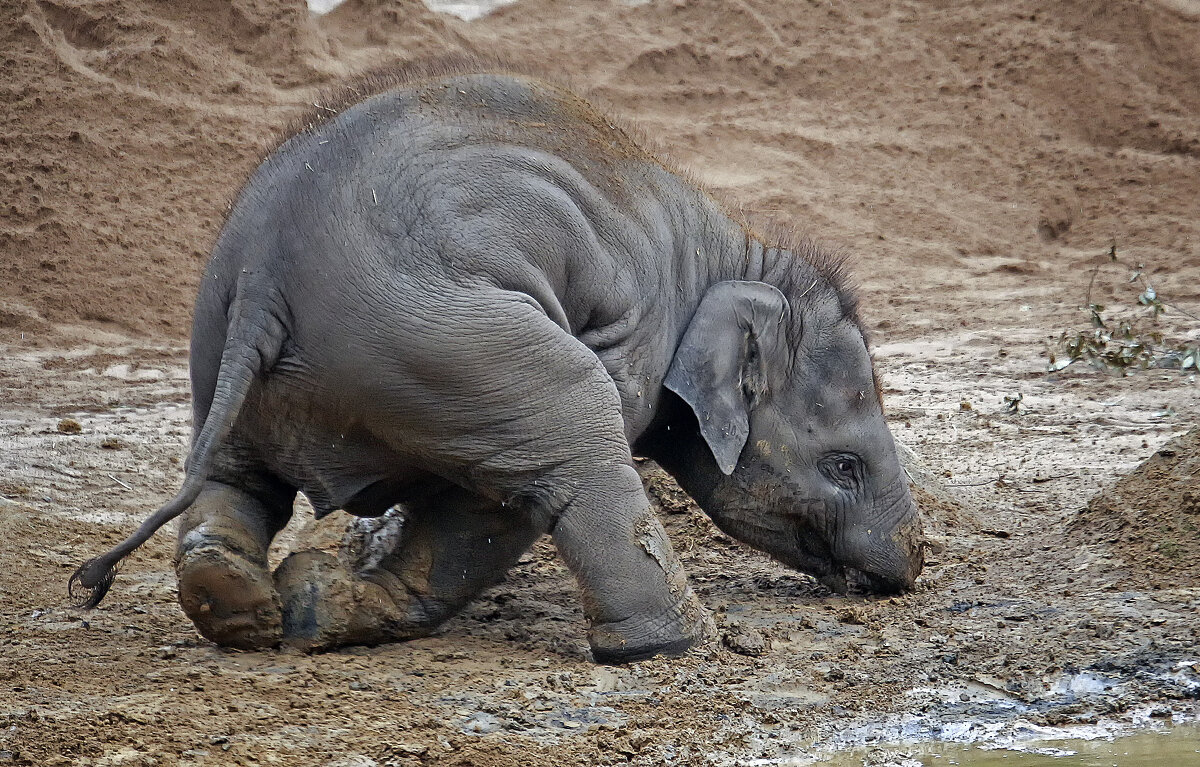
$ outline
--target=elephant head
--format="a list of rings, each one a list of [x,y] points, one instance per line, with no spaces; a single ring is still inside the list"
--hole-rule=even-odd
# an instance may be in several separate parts
[[[911,587],[924,564],[920,522],[884,414],[868,348],[848,294],[822,277],[815,277],[809,291],[790,302],[778,288],[761,281],[725,281],[708,288],[684,333],[663,384],[687,405],[676,403],[674,433],[655,455],[723,531],[842,591],[847,571],[854,572],[867,590],[890,593]]]

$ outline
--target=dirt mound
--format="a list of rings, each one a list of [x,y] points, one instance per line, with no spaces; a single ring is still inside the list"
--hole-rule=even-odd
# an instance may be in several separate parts
[[[469,52],[473,47],[466,37],[455,30],[453,21],[447,17],[431,13],[420,0],[347,0],[320,19],[320,25],[334,42],[341,56],[352,62],[368,63],[400,55],[406,59],[434,57],[457,51]]]
[[[1170,441],[1131,472],[1096,496],[1074,522],[1072,528],[1090,541],[1107,543],[1133,572],[1147,575],[1154,582],[1165,584],[1177,581],[1181,575],[1200,576],[1200,459],[1200,427]]]
[[[52,323],[112,323],[132,332],[179,335],[186,331],[194,283],[227,201],[253,163],[260,137],[279,117],[277,84],[316,77],[321,51],[306,14],[270,13],[251,3],[159,4],[120,0],[99,3],[57,0],[7,4],[3,13],[6,83],[0,95],[5,105],[0,150],[0,186],[5,204],[0,216],[1,325],[45,333]]]
[[[136,0],[31,0],[6,4],[0,12],[0,34],[6,83],[0,85],[0,318],[0,334],[25,333],[26,343],[40,343],[64,325],[87,324],[139,335],[183,337],[188,330],[196,282],[229,202],[275,133],[323,85],[350,69],[336,54],[341,49],[316,22],[301,0],[165,3]],[[398,56],[405,49],[391,38]],[[426,36],[419,28],[408,39]]]

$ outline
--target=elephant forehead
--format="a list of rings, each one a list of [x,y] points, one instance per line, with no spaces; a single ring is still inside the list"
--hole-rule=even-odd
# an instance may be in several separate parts
[[[808,370],[794,375],[790,386],[780,398],[782,410],[793,415],[822,420],[851,414],[865,416],[871,415],[881,409],[878,386],[871,371],[856,375],[846,375],[842,371]]]
[[[805,368],[821,370],[826,376],[837,377],[869,375],[871,360],[866,341],[862,331],[851,319],[836,313],[837,306],[830,299],[822,302],[824,309],[808,312],[797,328],[790,329],[798,343],[796,369],[801,370]]]

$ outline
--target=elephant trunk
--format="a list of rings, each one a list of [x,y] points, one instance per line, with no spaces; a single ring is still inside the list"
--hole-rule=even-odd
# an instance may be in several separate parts
[[[923,568],[924,550],[922,525],[906,483],[900,478],[889,486],[888,490],[877,499],[878,513],[870,515],[870,522],[851,525],[841,536],[839,557],[846,565],[859,573],[870,591],[882,593],[894,593],[911,589]]]

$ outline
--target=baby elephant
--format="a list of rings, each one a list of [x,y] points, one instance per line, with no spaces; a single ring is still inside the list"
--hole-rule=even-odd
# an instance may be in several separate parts
[[[86,607],[98,604],[112,583],[115,565],[170,519],[182,515],[177,562],[180,602],[201,633],[220,645],[253,649],[288,642],[314,649],[425,636],[505,573],[539,536],[548,532],[579,586],[592,652],[598,662],[623,662],[686,651],[710,625],[633,470],[633,455],[651,457],[671,473],[723,531],[835,587],[853,570],[868,589],[889,592],[910,588],[922,567],[921,529],[882,407],[854,297],[836,262],[809,244],[765,241],[572,92],[548,82],[490,67],[378,71],[344,88],[267,157],[242,189],[216,244],[197,299],[191,349],[194,433],[183,489],[124,542],[78,569],[71,581]],[[267,547],[290,518],[297,491],[306,494],[320,517],[337,509],[372,518],[399,504],[406,522],[393,548],[354,571],[327,553],[300,551],[270,573]]]

